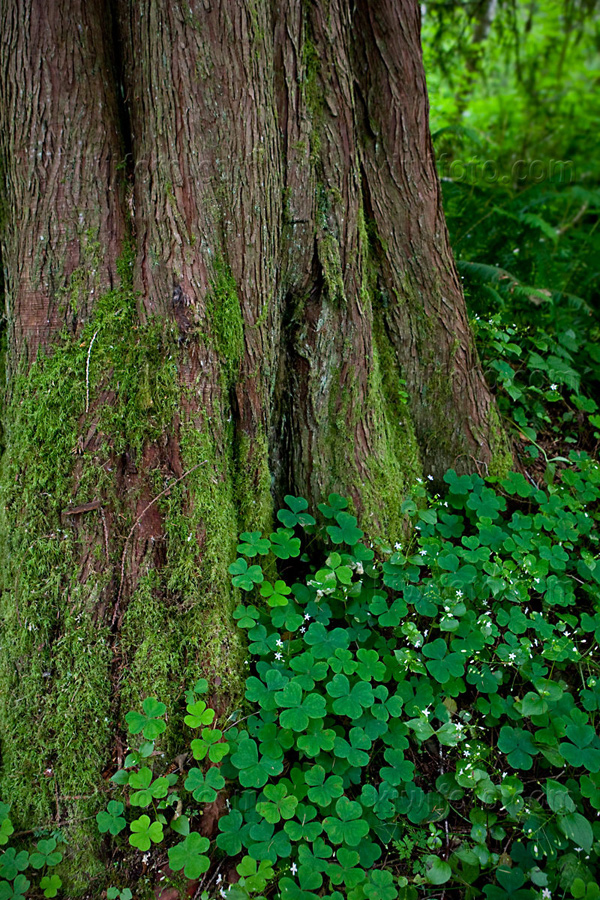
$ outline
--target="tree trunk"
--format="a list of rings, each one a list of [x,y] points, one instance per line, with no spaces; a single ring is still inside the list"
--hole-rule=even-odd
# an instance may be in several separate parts
[[[510,453],[477,360],[446,232],[428,128],[428,108],[419,41],[418,5],[411,0],[254,3],[144,0],[55,0],[2,0],[1,162],[4,189],[1,244],[7,309],[7,380],[1,491],[3,557],[2,790],[20,827],[69,824],[72,862],[70,896],[103,883],[93,820],[103,783],[123,754],[123,714],[148,694],[164,700],[172,714],[166,750],[174,754],[181,745],[177,712],[185,684],[202,674],[212,678],[224,708],[241,697],[243,648],[229,615],[235,603],[227,573],[239,529],[271,529],[272,508],[286,492],[316,500],[333,489],[349,497],[369,533],[396,540],[403,527],[400,504],[416,477],[431,473],[438,484],[447,467],[497,472],[510,465]]]

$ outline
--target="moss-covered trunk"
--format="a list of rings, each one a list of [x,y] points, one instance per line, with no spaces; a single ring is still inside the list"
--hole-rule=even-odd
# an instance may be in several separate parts
[[[509,458],[492,400],[481,375],[445,230],[427,123],[427,100],[420,53],[416,2],[365,2],[186,2],[74,0],[2,0],[2,72],[0,102],[3,190],[2,242],[8,334],[1,510],[2,515],[1,796],[11,801],[18,826],[70,825],[73,894],[101,882],[104,871],[93,826],[104,781],[122,758],[123,713],[151,693],[178,710],[185,684],[200,673],[213,676],[223,705],[240,699],[242,646],[232,623],[227,569],[239,529],[269,528],[273,502],[289,491],[315,499],[332,489],[351,497],[367,529],[395,538],[401,529],[400,503],[410,483],[424,472],[439,480],[445,469],[502,468]],[[178,721],[173,714],[168,749],[177,750]]]

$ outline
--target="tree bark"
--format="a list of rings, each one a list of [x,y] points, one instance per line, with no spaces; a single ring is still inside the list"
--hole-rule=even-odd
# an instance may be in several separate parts
[[[70,825],[71,895],[100,886],[105,871],[92,825],[105,777],[123,757],[123,714],[147,694],[160,697],[172,712],[165,751],[174,755],[180,745],[179,710],[185,683],[201,674],[211,677],[223,709],[239,701],[243,682],[243,649],[229,614],[236,603],[226,575],[240,529],[271,529],[273,506],[288,492],[316,501],[332,489],[349,496],[368,533],[396,540],[403,528],[400,504],[415,479],[431,473],[438,484],[446,467],[499,471],[511,458],[478,363],[445,228],[429,133],[416,2],[300,2],[118,0],[110,8],[101,0],[2,0],[0,117],[4,203],[1,243],[6,299],[8,375],[1,482],[3,560],[2,791],[20,825]]]

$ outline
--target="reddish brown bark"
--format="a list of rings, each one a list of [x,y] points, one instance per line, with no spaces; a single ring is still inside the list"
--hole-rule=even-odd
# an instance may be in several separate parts
[[[479,367],[447,238],[429,135],[417,5],[414,1],[315,2],[116,0],[109,10],[101,0],[2,0],[0,115],[5,212],[1,232],[9,332],[9,370],[61,351],[68,376],[81,386],[63,417],[76,434],[52,473],[41,473],[38,455],[62,437],[40,423],[28,431],[20,411],[45,402],[55,386],[43,380],[43,363],[10,382],[3,474],[5,568],[3,606],[8,648],[1,669],[7,735],[3,746],[4,784],[18,785],[24,816],[44,809],[56,823],[98,810],[79,801],[87,793],[82,760],[92,752],[107,766],[122,754],[120,697],[127,704],[152,691],[175,707],[188,673],[223,669],[223,694],[240,688],[227,568],[239,528],[269,528],[271,501],[290,491],[317,500],[330,489],[351,496],[368,529],[398,536],[402,495],[424,467],[439,479],[447,466],[486,468],[503,442],[495,428],[495,409]],[[130,289],[115,295],[108,315],[97,301],[119,282],[117,261],[131,240],[137,312],[128,318],[119,305]],[[87,707],[71,703],[71,671],[88,672],[78,655],[84,633],[95,686]],[[25,740],[9,698],[17,684],[41,711]],[[52,785],[41,775],[51,753]],[[78,338],[94,316],[89,344]],[[404,402],[399,380],[404,379],[410,401]]]

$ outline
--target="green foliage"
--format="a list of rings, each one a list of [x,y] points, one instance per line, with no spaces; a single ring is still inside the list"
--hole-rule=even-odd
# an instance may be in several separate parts
[[[187,724],[201,733],[190,742],[198,766],[189,765],[182,776],[166,775],[163,758],[143,745],[127,754],[132,770],[113,776],[114,790],[127,791],[131,808],[148,803],[155,811],[131,822],[129,842],[147,853],[153,842],[168,841],[171,868],[189,878],[203,877],[220,856],[245,855],[237,870],[241,881],[230,890],[234,900],[263,890],[272,880],[281,898],[375,900],[427,897],[440,885],[469,897],[536,899],[573,884],[573,897],[594,897],[600,850],[600,741],[597,728],[599,668],[593,653],[600,635],[598,536],[600,466],[585,454],[573,453],[559,480],[542,491],[517,472],[495,485],[476,475],[445,474],[447,494],[430,498],[419,484],[404,505],[414,530],[392,549],[373,550],[360,542],[362,533],[335,494],[321,508],[322,522],[312,521],[305,504],[286,498],[291,514],[304,517],[286,529],[285,541],[336,547],[323,560],[298,559],[294,577],[274,535],[244,534],[239,551],[285,564],[286,580],[275,581],[279,601],[273,606],[264,578],[254,580],[255,603],[240,604],[235,614],[240,628],[247,629],[253,664],[245,685],[250,714],[222,721],[198,694],[207,691],[206,682],[187,692]],[[203,808],[225,790],[229,804],[213,843],[192,829]],[[114,801],[98,818],[99,827],[119,841],[125,814],[122,802]],[[140,718],[127,714],[130,732],[141,733]]]

